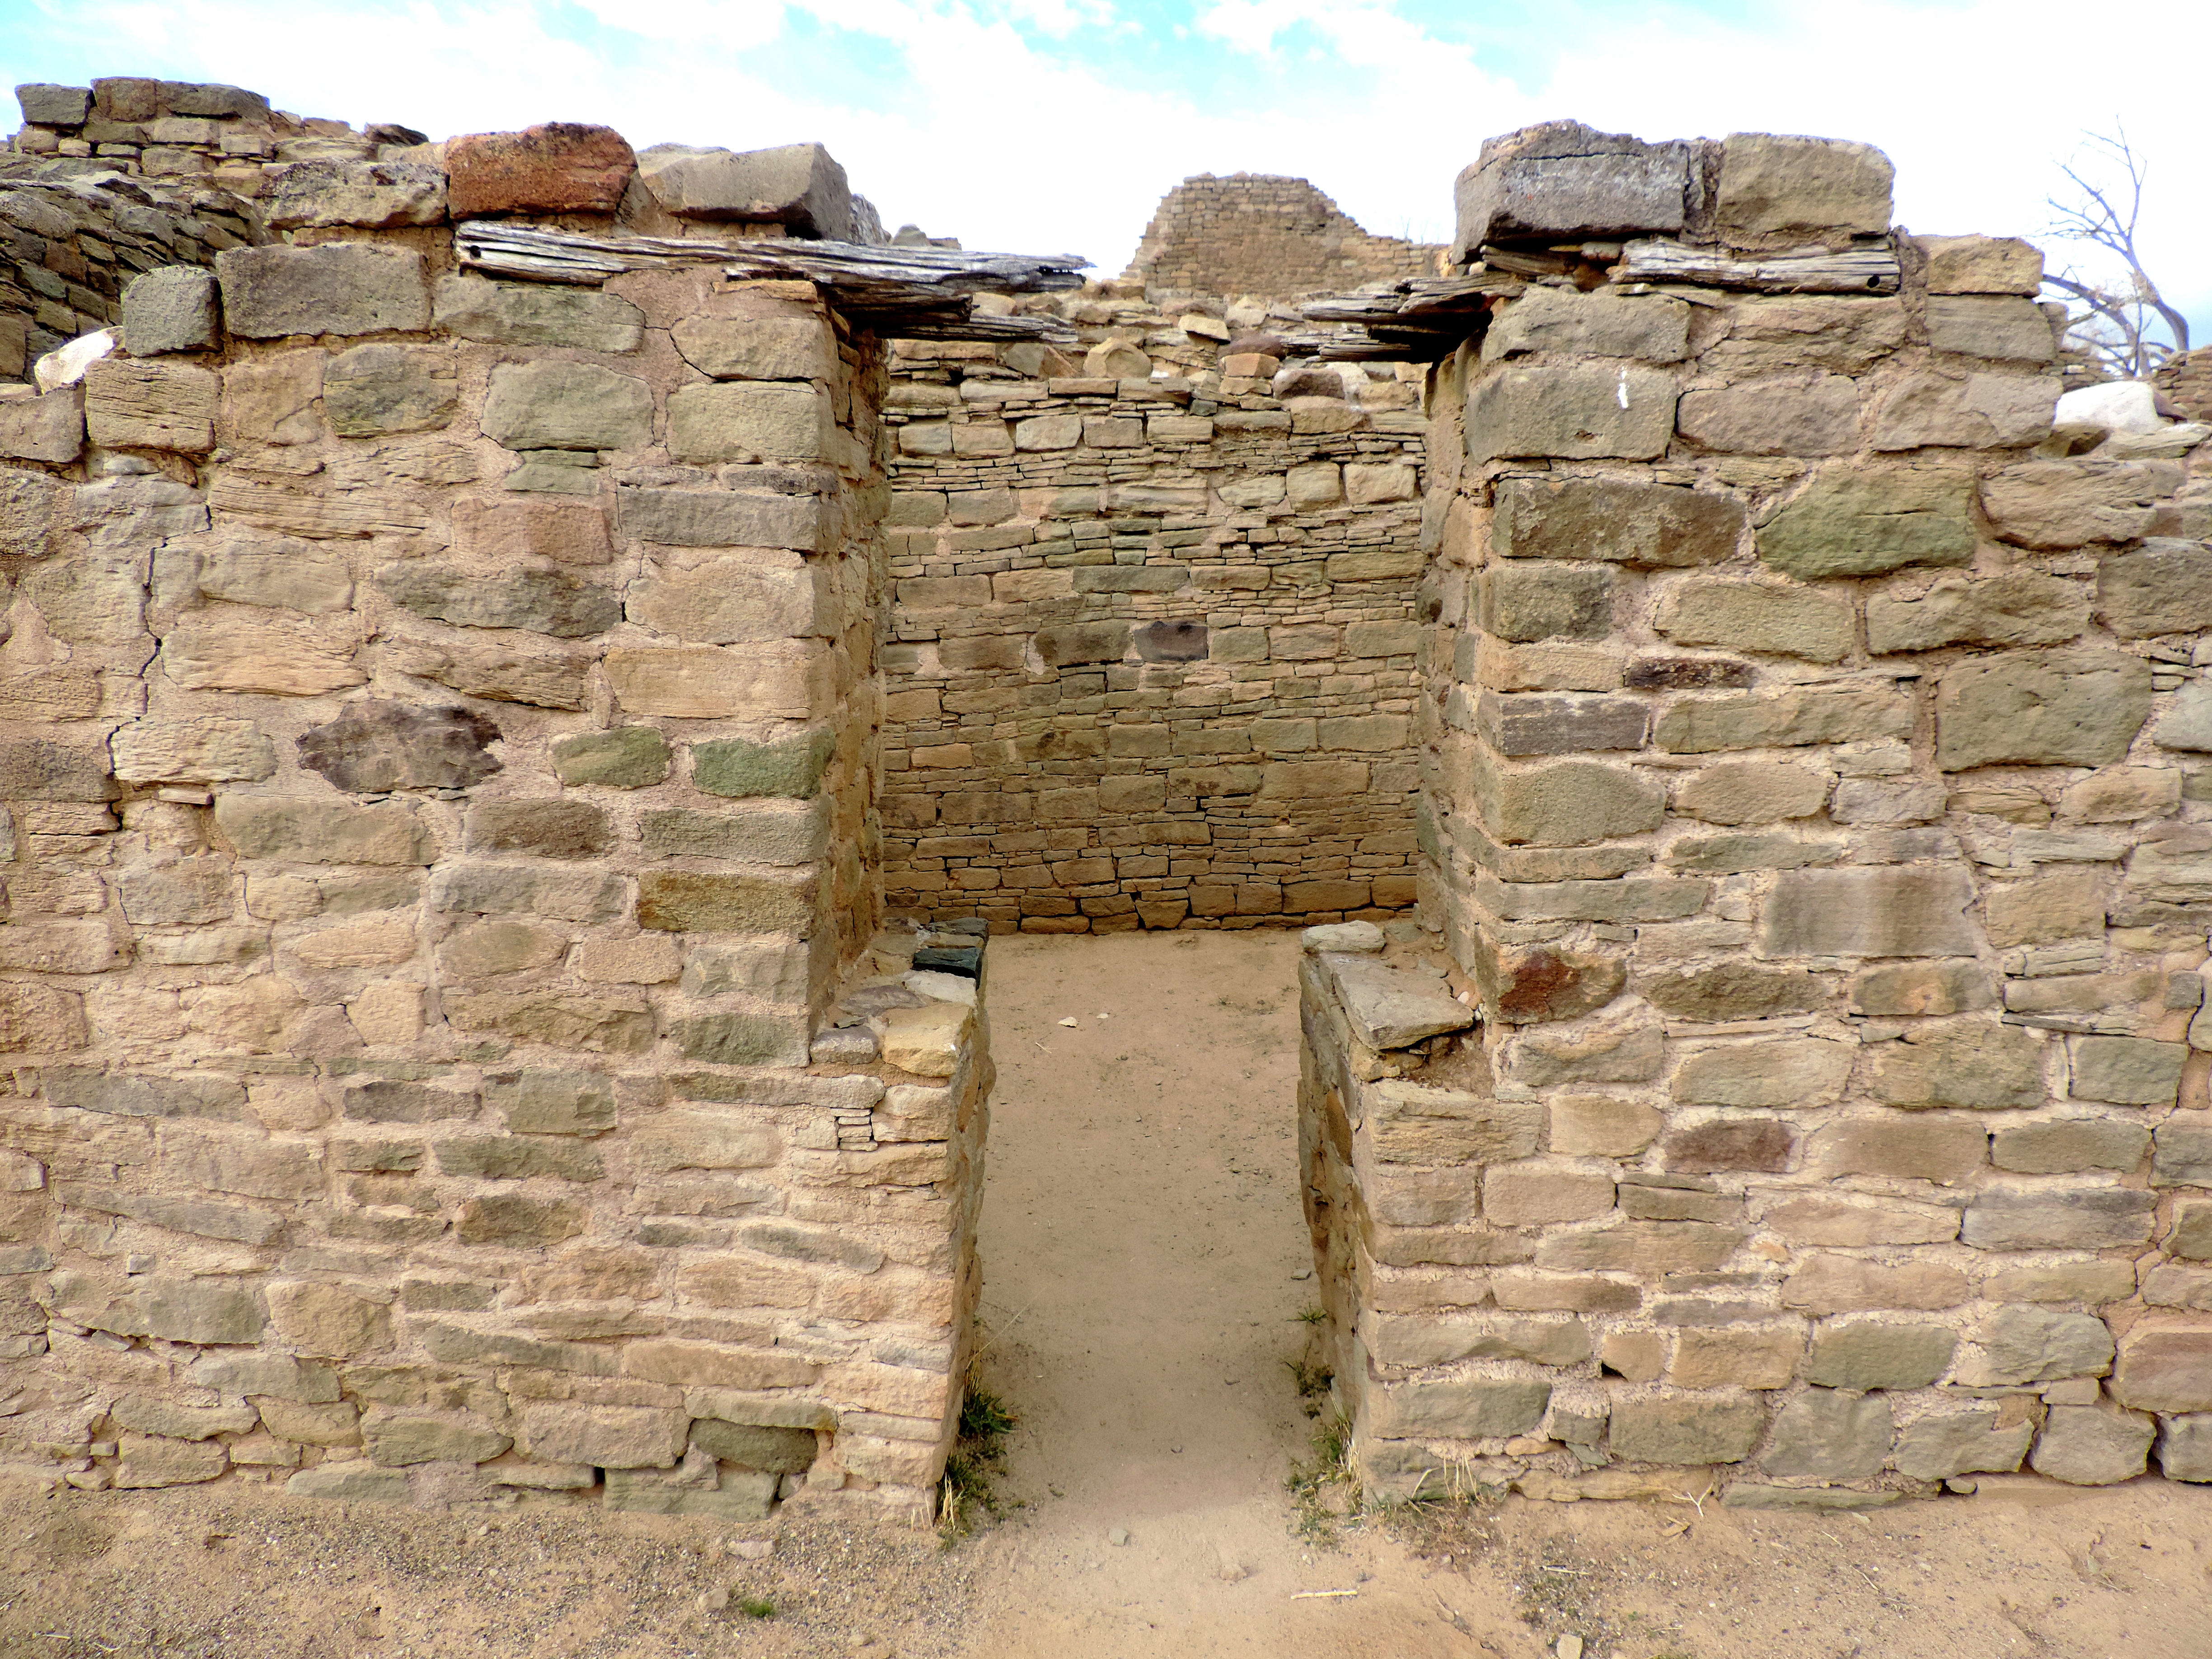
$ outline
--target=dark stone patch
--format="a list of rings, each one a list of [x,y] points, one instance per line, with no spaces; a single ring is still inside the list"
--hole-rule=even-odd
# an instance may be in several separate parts
[[[485,752],[486,745],[501,738],[501,729],[489,720],[459,707],[422,708],[394,702],[365,701],[349,705],[336,720],[303,732],[296,742],[302,763],[342,790],[356,793],[383,793],[398,789],[466,788],[503,769],[501,761]]]
[[[1618,995],[1626,981],[1626,965],[1616,958],[1571,951],[1559,951],[1540,945],[1523,950],[1501,949],[1492,957],[1486,946],[1479,946],[1475,969],[1481,988],[1502,1021],[1516,1024],[1569,1018],[1601,1008]]]
[[[1743,504],[1729,497],[1674,486],[1582,480],[1518,478],[1502,481],[1496,492],[1492,544],[1505,557],[1595,560],[1656,568],[1691,568],[1720,562],[1735,555],[1748,518]]]
[[[811,1430],[737,1425],[713,1419],[695,1419],[690,1429],[690,1445],[720,1459],[747,1468],[781,1474],[804,1474],[814,1462],[817,1449],[817,1437]]]
[[[980,979],[983,952],[980,946],[961,947],[925,946],[916,951],[912,965],[918,969],[948,973],[971,979]]]
[[[1147,623],[1135,630],[1135,643],[1141,660],[1179,662],[1206,659],[1209,647],[1209,632],[1206,624],[1187,620],[1164,620]]]
[[[864,1024],[870,1019],[893,1008],[924,1006],[927,1000],[901,983],[860,986],[843,998],[831,1018],[834,1028],[846,1029]]]
[[[1645,997],[1665,1013],[1686,1020],[1722,1021],[1767,1017],[1820,1010],[1833,1000],[1830,988],[1803,969],[1762,966],[1732,961],[1705,969],[1673,973],[1656,977],[1644,989]]]
[[[1782,1173],[1787,1170],[1795,1138],[1788,1124],[1779,1118],[1762,1117],[1717,1121],[1694,1126],[1669,1135],[1662,1145],[1669,1170],[1680,1173],[1747,1172]]]
[[[1626,671],[1625,684],[1631,690],[1660,690],[1749,688],[1753,684],[1753,669],[1750,664],[1722,659],[1685,657],[1641,657],[1632,661]]]
[[[536,853],[547,857],[574,860],[597,856],[611,843],[611,831],[605,811],[587,802],[556,799],[484,801],[471,810],[467,825],[467,844],[473,849]]]

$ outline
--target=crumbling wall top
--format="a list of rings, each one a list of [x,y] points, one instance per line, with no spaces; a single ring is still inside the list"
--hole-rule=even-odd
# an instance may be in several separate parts
[[[1237,173],[1223,179],[1205,173],[1187,179],[1164,197],[1123,277],[1158,296],[1188,293],[1230,297],[1247,295],[1273,298],[1352,287],[1365,282],[1433,274],[1437,248],[1369,234],[1346,215],[1331,198],[1304,179],[1275,175]]]

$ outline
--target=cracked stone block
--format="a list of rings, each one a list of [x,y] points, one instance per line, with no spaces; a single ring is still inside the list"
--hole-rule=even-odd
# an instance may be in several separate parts
[[[546,123],[517,131],[462,135],[447,141],[445,149],[449,210],[455,220],[483,215],[586,213],[615,213],[637,165],[629,143],[611,127],[574,123]]]
[[[801,143],[748,152],[670,143],[653,146],[637,155],[638,178],[655,201],[666,211],[684,218],[781,224],[796,236],[842,241],[854,240],[854,210],[844,170],[819,143]]]
[[[132,280],[124,293],[123,323],[125,349],[134,357],[143,358],[168,352],[211,350],[221,343],[216,277],[202,267],[178,265],[150,270]]]
[[[2087,1486],[2114,1485],[2143,1474],[2156,1426],[2149,1414],[2101,1404],[2094,1406],[2051,1407],[2030,1455],[2030,1466],[2037,1472],[2068,1484]]]
[[[1679,232],[1686,224],[1698,175],[1691,144],[1680,141],[1649,144],[1626,135],[1603,134],[1578,122],[1559,121],[1533,125],[1485,141],[1475,162],[1460,173],[1454,187],[1456,224],[1450,258],[1464,261],[1485,243],[1533,239],[1552,240]]]

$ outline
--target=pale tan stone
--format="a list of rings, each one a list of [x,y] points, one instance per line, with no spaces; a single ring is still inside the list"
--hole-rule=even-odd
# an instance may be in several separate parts
[[[1685,1388],[1740,1387],[1760,1389],[1784,1389],[1790,1383],[1804,1355],[1805,1336],[1802,1328],[1793,1324],[1776,1326],[1749,1326],[1721,1329],[1685,1329],[1679,1334],[1668,1380]]]
[[[1616,690],[1623,684],[1624,663],[1619,649],[1605,646],[1552,643],[1515,644],[1484,635],[1478,645],[1475,674],[1476,683],[1489,689],[1505,692],[1529,690],[1595,691]]]
[[[830,698],[829,654],[820,641],[769,641],[739,652],[708,647],[661,649],[621,647],[608,651],[603,669],[621,707],[629,714],[691,719],[810,719],[827,712]]]
[[[1566,1156],[1629,1157],[1642,1150],[1655,1138],[1664,1121],[1662,1113],[1642,1103],[1602,1096],[1568,1095],[1553,1099],[1550,1109],[1550,1146],[1552,1152]]]
[[[1823,775],[1786,763],[1747,761],[1723,763],[1707,767],[1675,786],[1674,804],[1676,811],[1706,822],[1733,825],[1772,822],[1805,817],[1820,811],[1826,799],[1829,780]]]
[[[369,984],[345,1006],[348,1017],[365,1043],[403,1045],[414,1042],[422,1029],[422,987],[401,981],[387,981]]]
[[[1285,476],[1286,496],[1291,507],[1298,511],[1310,511],[1334,505],[1344,499],[1344,483],[1341,467],[1335,462],[1310,462],[1291,466]]]
[[[1351,463],[1344,468],[1343,488],[1345,500],[1351,505],[1370,505],[1413,500],[1416,494],[1416,474],[1411,465]]]
[[[228,366],[224,370],[220,425],[225,434],[237,441],[284,447],[318,441],[325,429],[314,406],[321,393],[327,353],[308,349],[273,354]]]
[[[220,386],[215,373],[190,364],[129,361],[111,357],[93,364],[85,376],[85,412],[87,432],[93,442],[109,447],[167,449],[201,454],[215,447],[214,425]]]
[[[2058,816],[2062,821],[2077,823],[2113,823],[2179,814],[2181,803],[2182,775],[2177,768],[2117,766],[2103,769],[2066,789],[2060,797]]]
[[[318,970],[392,965],[411,959],[418,948],[415,925],[411,920],[377,920],[324,928],[294,938],[285,948],[304,966]]]
[[[922,1077],[948,1077],[954,1074],[974,1020],[973,1009],[958,1003],[934,1003],[918,1008],[894,1008],[884,1017],[883,1054],[885,1063]]]
[[[368,676],[355,660],[359,641],[347,624],[320,626],[257,611],[221,606],[188,614],[164,640],[161,659],[165,673],[179,685],[193,690],[253,692],[287,696],[312,696],[365,683]]]
[[[381,1304],[337,1286],[295,1280],[270,1285],[268,1291],[270,1319],[282,1340],[301,1352],[320,1357],[340,1358],[379,1352],[391,1346],[393,1333],[390,1313]]]
[[[1497,1225],[1527,1226],[1590,1218],[1613,1209],[1615,1188],[1610,1176],[1585,1169],[1524,1163],[1493,1166],[1486,1172],[1483,1183],[1485,1215]]]
[[[674,939],[663,933],[645,933],[629,939],[586,940],[579,945],[575,957],[576,972],[581,978],[597,983],[659,984],[676,978],[682,968],[681,955]]]

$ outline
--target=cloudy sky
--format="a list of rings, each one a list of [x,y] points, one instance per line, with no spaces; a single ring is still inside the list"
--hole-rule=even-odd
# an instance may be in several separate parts
[[[976,247],[1079,252],[1118,273],[1161,193],[1186,173],[1246,170],[1308,176],[1371,231],[1437,240],[1449,235],[1451,179],[1487,135],[1559,116],[1652,138],[1753,130],[1843,135],[1881,145],[1899,165],[1898,220],[1918,230],[2043,235],[2059,165],[2079,150],[2084,130],[2124,128],[2151,167],[2142,237],[2150,269],[2212,340],[2212,156],[2195,81],[2212,52],[2212,6],[2203,0],[2137,0],[2100,40],[2095,9],[2048,0],[0,0],[0,67],[9,81],[81,82],[102,73],[234,82],[301,113],[406,123],[438,137],[563,118],[613,125],[639,146],[672,140],[744,148],[821,139],[892,226],[909,221]],[[2081,256],[2053,243],[2054,266]]]

